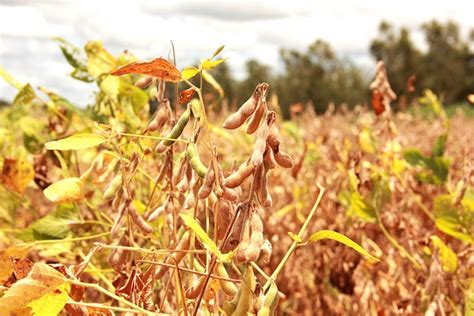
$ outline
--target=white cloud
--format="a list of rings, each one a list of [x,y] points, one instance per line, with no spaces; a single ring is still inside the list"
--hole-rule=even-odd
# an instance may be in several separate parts
[[[168,56],[170,49],[169,40],[173,40],[177,50],[178,64],[182,67],[206,57],[222,44],[226,45],[223,55],[229,58],[229,64],[239,78],[243,76],[245,61],[252,58],[276,67],[279,63],[278,49],[283,47],[302,50],[318,38],[328,41],[336,52],[364,66],[373,66],[368,51],[369,41],[376,36],[379,22],[384,18],[397,26],[406,25],[412,29],[412,35],[418,46],[422,45],[423,36],[417,28],[422,23],[435,18],[444,21],[452,19],[460,24],[464,32],[474,27],[472,16],[474,2],[460,0],[440,1],[424,1],[402,0],[394,2],[369,0],[363,1],[335,0],[328,2],[305,0],[277,1],[251,0],[204,1],[178,0],[169,1],[83,0],[2,0],[0,7],[0,64],[20,80],[40,84],[59,91],[79,103],[84,104],[92,86],[67,78],[71,70],[54,42],[47,40],[52,36],[61,36],[81,47],[90,39],[102,40],[105,47],[115,54],[127,48],[141,58]],[[13,97],[14,91],[0,81],[0,97]]]

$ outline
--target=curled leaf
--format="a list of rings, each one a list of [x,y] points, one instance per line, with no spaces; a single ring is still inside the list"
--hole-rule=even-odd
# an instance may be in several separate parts
[[[324,239],[329,239],[334,240],[347,246],[353,249],[362,255],[371,262],[377,262],[381,260],[373,256],[366,250],[361,246],[346,236],[337,232],[329,230],[322,230],[312,234],[307,241],[309,243],[318,241]]]
[[[128,74],[141,74],[159,78],[166,81],[177,82],[181,80],[181,74],[177,68],[172,64],[162,57],[144,61],[137,61],[121,67],[111,73],[111,75],[118,76]]]

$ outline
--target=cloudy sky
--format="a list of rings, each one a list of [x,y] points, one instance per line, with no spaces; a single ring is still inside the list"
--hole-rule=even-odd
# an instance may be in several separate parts
[[[89,94],[95,87],[69,78],[71,68],[64,60],[57,46],[50,38],[58,36],[82,47],[88,39],[102,40],[106,48],[115,55],[127,48],[141,59],[168,55],[170,48],[169,40],[173,40],[177,50],[178,66],[181,68],[209,55],[220,45],[226,44],[223,56],[228,57],[229,64],[238,77],[244,75],[243,66],[247,59],[254,58],[279,69],[278,49],[283,47],[303,50],[318,37],[328,41],[340,56],[349,58],[368,69],[374,65],[368,54],[368,44],[377,34],[377,28],[380,20],[385,19],[398,26],[404,25],[412,28],[414,40],[422,47],[422,37],[418,29],[419,25],[434,18],[443,21],[451,19],[459,23],[464,32],[474,27],[474,0],[422,1],[407,0],[387,1],[356,0],[308,1],[299,0],[275,1],[252,0],[200,1],[172,0],[168,1],[82,0],[0,0],[0,65],[22,82],[29,82],[35,86],[41,85],[60,92],[76,103],[83,105],[92,100]],[[0,80],[0,98],[12,98],[15,90]]]

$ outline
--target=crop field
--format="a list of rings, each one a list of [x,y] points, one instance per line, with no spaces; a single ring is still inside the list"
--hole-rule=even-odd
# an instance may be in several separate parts
[[[316,113],[312,104],[294,103],[285,114],[280,103],[278,88],[262,80],[238,107],[229,102],[214,71],[225,64],[222,46],[193,66],[176,68],[173,57],[141,61],[128,51],[114,56],[99,42],[88,42],[83,50],[57,39],[66,61],[72,68],[72,77],[95,85],[94,103],[85,108],[76,107],[58,92],[21,82],[0,67],[0,76],[18,91],[14,100],[0,109],[0,315],[428,315],[474,315],[474,119],[463,110],[448,111],[437,91],[423,90],[420,97],[413,97],[409,110],[395,112],[391,107],[399,101],[386,74],[391,65],[378,62],[365,103],[350,108],[330,106],[323,112]]]

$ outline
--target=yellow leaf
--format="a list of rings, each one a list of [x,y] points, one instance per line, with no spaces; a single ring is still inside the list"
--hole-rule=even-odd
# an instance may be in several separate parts
[[[11,263],[11,258],[18,259],[22,259],[28,254],[30,246],[13,246],[5,249],[0,250],[0,284],[7,280],[13,271]]]
[[[329,239],[334,240],[343,244],[353,249],[362,255],[371,262],[377,262],[381,260],[373,256],[366,250],[358,244],[346,236],[337,232],[329,230],[322,230],[312,234],[308,239],[307,242],[315,242],[324,239]]]
[[[26,278],[17,281],[4,295],[0,300],[0,310],[6,315],[10,314],[19,315],[17,314],[26,315],[32,314],[42,316],[59,314],[68,300],[68,294],[70,290],[70,286],[65,277],[53,268],[43,263],[36,263]]]
[[[225,262],[231,262],[233,255],[232,251],[226,254],[222,254],[221,252],[215,243],[207,234],[193,217],[187,214],[180,214],[180,216],[183,220],[186,226],[193,230],[196,235],[202,244],[206,249],[214,254],[220,261]]]
[[[183,78],[188,80],[190,79],[199,73],[199,70],[195,67],[186,67],[181,73],[181,74]]]
[[[102,42],[98,41],[91,41],[86,44],[85,48],[87,55],[88,59],[87,68],[89,74],[96,78],[100,77],[102,74],[109,73],[116,69],[117,67],[115,58],[106,50],[102,47]]]
[[[46,197],[51,201],[55,203],[61,203],[77,201],[83,198],[83,184],[79,178],[75,177],[70,177],[72,178],[67,178],[54,183],[47,187],[43,192]]]
[[[213,60],[206,58],[208,59],[204,59],[201,63],[201,69],[205,70],[209,70],[212,69],[220,64],[226,60],[227,59],[223,59]]]
[[[100,82],[100,87],[103,92],[108,95],[118,95],[120,91],[120,83],[121,79],[119,77],[113,76],[107,76]]]
[[[447,272],[453,273],[456,271],[458,264],[458,260],[455,252],[448,246],[437,236],[431,236],[430,238],[432,242],[434,247],[438,249],[439,253],[439,257],[441,261],[443,270]]]
[[[1,77],[8,83],[14,87],[19,90],[23,87],[23,85],[8,73],[6,72],[4,68],[0,66],[0,77]]]
[[[45,147],[49,150],[74,150],[85,149],[100,145],[107,140],[103,135],[84,133],[86,134],[79,134],[73,135],[69,137],[55,141],[51,141],[45,144]]]
[[[12,191],[17,193],[22,194],[28,185],[34,178],[34,170],[32,165],[27,161],[22,158],[16,159],[9,158],[5,158],[1,176],[0,177],[0,182],[4,184],[6,188]]]

